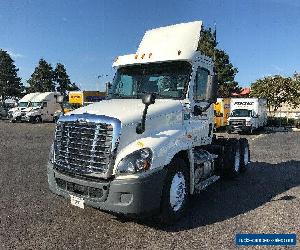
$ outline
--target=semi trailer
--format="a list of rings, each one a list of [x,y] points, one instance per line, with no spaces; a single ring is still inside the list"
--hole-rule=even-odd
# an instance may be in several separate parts
[[[253,132],[262,128],[267,124],[267,102],[265,99],[253,98],[232,98],[230,106],[231,106],[231,111],[230,116],[228,119],[228,124],[227,129],[228,133],[237,132],[248,132],[252,134]]]
[[[22,110],[22,114],[21,119],[23,121],[34,123],[39,123],[44,121],[53,122],[54,120],[54,114],[57,109],[59,109],[60,105],[60,104],[57,99],[60,95],[60,93],[56,92],[44,92],[36,96],[32,99],[30,104],[26,109]]]
[[[234,139],[216,138],[213,133],[214,123],[213,105],[216,101],[217,85],[213,61],[199,52],[198,47],[202,25],[202,21],[194,21],[150,30],[145,33],[136,53],[117,57],[113,64],[116,71],[107,100],[77,109],[59,118],[56,127],[54,139],[47,167],[49,187],[51,191],[68,199],[72,204],[81,208],[90,206],[117,214],[139,217],[156,213],[163,223],[174,223],[187,211],[189,198],[224,176],[235,177],[247,169],[250,157],[247,139]]]

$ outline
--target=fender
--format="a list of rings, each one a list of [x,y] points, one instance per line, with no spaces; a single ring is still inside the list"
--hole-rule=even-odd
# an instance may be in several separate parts
[[[133,152],[142,148],[150,148],[153,153],[153,158],[152,162],[151,169],[143,174],[150,174],[160,169],[169,164],[175,155],[179,152],[185,150],[190,150],[192,147],[192,139],[187,137],[185,130],[179,129],[174,129],[159,132],[146,137],[140,138],[134,141],[122,149],[117,155],[113,172],[115,173],[118,163],[125,157],[129,154]],[[134,178],[138,178],[138,174],[128,176],[126,177]]]

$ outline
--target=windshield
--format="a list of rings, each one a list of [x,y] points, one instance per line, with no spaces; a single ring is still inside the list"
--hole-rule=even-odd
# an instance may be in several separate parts
[[[252,110],[242,109],[235,109],[237,110],[233,110],[230,116],[233,117],[251,117],[252,115]]]
[[[135,99],[140,98],[147,93],[156,93],[156,98],[170,98],[181,99],[185,97],[185,95],[191,72],[191,65],[187,62],[170,62],[166,63],[155,63],[127,66],[118,69],[114,79],[110,95],[111,98],[126,98]]]
[[[28,106],[28,102],[20,102],[19,105],[19,107],[24,108],[26,108]]]
[[[42,106],[42,102],[31,102],[30,105],[30,107],[41,107]]]

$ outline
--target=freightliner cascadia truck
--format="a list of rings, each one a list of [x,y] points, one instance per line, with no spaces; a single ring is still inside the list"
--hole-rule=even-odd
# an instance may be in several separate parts
[[[89,206],[125,216],[143,216],[156,213],[163,223],[174,223],[186,212],[191,195],[199,192],[223,176],[234,177],[246,170],[250,154],[247,140],[215,138],[213,134],[214,119],[213,104],[216,100],[217,85],[213,61],[199,52],[198,47],[202,25],[201,20],[150,30],[146,32],[136,53],[118,57],[113,64],[116,72],[106,100],[75,110],[59,118],[56,128],[54,141],[51,151],[48,166],[48,180],[50,189],[55,193],[68,199],[72,204],[82,208]]]

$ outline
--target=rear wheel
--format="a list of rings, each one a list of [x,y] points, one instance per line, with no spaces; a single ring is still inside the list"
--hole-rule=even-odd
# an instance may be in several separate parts
[[[240,140],[241,156],[240,155],[241,163],[241,169],[240,167],[241,172],[245,172],[250,161],[250,150],[248,140],[244,138],[241,138]]]
[[[161,211],[160,218],[162,223],[167,224],[171,224],[175,222],[180,219],[180,218],[185,212],[187,208],[189,197],[189,173],[185,161],[181,159],[174,159],[170,165],[168,170],[162,195],[161,206]]]
[[[224,156],[224,175],[227,176],[231,177],[235,177],[239,175],[241,166],[240,157],[240,145],[239,140],[235,139],[228,139],[227,143],[225,144],[224,153],[223,158]]]

